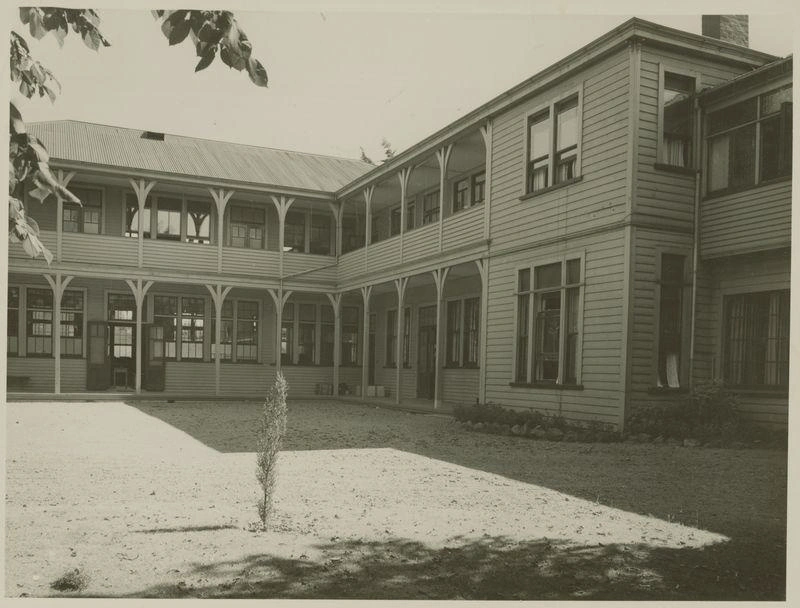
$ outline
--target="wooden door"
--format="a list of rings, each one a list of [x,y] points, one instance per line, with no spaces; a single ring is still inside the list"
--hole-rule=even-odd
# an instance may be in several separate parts
[[[144,367],[143,387],[147,390],[152,391],[163,391],[165,388],[165,336],[164,327],[160,325],[150,325],[145,328],[146,330],[145,348],[142,354],[145,362]]]
[[[111,383],[111,365],[109,357],[109,338],[108,323],[101,321],[89,321],[87,325],[88,332],[87,351],[87,370],[86,389],[92,391],[100,391],[107,390]]]
[[[434,399],[436,375],[436,305],[419,308],[419,326],[417,378],[418,383],[417,390],[417,397]]]
[[[134,325],[129,323],[109,324],[109,338],[110,352],[109,356],[110,366],[109,382],[113,387],[121,389],[127,389],[135,386],[135,356],[137,345]]]

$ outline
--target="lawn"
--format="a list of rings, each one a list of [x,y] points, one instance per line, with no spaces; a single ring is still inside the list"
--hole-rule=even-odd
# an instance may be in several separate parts
[[[463,429],[448,417],[414,414],[353,404],[289,401],[289,427],[281,459],[272,528],[265,533],[248,529],[256,519],[255,434],[260,404],[195,402],[15,403],[7,405],[6,502],[6,596],[211,597],[240,598],[539,599],[647,599],[654,600],[783,599],[785,593],[786,451],[703,449],[647,444],[573,444],[473,433]],[[88,578],[84,590],[55,591],[50,584],[75,567]]]

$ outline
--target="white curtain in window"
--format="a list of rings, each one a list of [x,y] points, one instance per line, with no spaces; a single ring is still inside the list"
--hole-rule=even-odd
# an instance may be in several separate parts
[[[667,354],[666,363],[667,386],[671,388],[679,388],[679,386],[678,353],[672,352]]]
[[[532,190],[539,190],[547,187],[547,166],[543,167],[537,168],[533,170],[532,180],[533,178]]]
[[[664,134],[663,146],[664,150],[664,159],[665,163],[671,166],[682,167],[686,167],[685,142],[682,138],[673,137],[668,134]]]

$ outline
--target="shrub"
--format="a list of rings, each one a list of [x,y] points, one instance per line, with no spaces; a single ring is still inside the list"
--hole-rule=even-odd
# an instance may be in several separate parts
[[[690,393],[681,397],[677,402],[641,409],[633,413],[626,422],[626,434],[631,435],[642,433],[680,440],[690,438],[706,441],[719,440],[722,444],[763,442],[780,445],[783,440],[783,433],[761,427],[750,421],[743,419],[737,409],[736,396],[717,381],[696,384]]]
[[[261,496],[257,503],[258,514],[263,529],[267,528],[267,521],[272,511],[274,490],[276,481],[278,457],[286,427],[287,409],[286,401],[288,386],[282,373],[278,372],[273,386],[270,390],[264,405],[260,421],[257,445],[257,463],[256,476],[261,488]]]
[[[496,429],[497,425],[511,427],[517,426],[532,429],[539,428],[544,430],[557,429],[565,434],[572,431],[576,437],[584,440],[596,438],[601,434],[608,435],[608,440],[614,440],[619,438],[610,426],[595,420],[584,425],[568,421],[560,416],[549,416],[535,410],[515,410],[492,404],[477,404],[456,406],[453,411],[454,418],[460,422],[483,423],[488,429]]]

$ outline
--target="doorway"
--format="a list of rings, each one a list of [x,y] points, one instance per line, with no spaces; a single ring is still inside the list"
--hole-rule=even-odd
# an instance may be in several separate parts
[[[435,394],[436,370],[436,328],[437,324],[436,313],[437,306],[420,307],[418,317],[418,356],[417,379],[417,397],[422,398],[433,399]]]
[[[135,386],[136,354],[136,337],[135,326],[131,324],[109,324],[109,338],[110,384],[111,388],[126,390]]]

